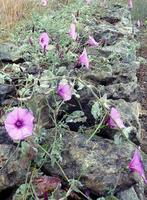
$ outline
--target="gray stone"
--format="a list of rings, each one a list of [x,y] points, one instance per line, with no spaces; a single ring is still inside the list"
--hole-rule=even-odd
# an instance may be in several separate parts
[[[117,4],[113,5],[110,10],[109,8],[108,10],[104,15],[102,18],[103,19],[111,24],[115,25],[116,24],[119,22],[122,22],[123,24],[128,26],[129,24],[131,27],[131,16],[129,10],[128,10],[121,5]]]
[[[87,142],[88,137],[84,135],[78,134],[74,132],[67,132],[63,137],[63,145],[62,158],[62,162],[58,162],[69,179],[76,179],[80,180],[84,187],[86,187],[99,194],[103,195],[109,188],[114,188],[116,185],[116,191],[118,187],[120,189],[131,186],[135,181],[133,177],[128,168],[128,164],[134,150],[133,146],[129,143],[124,143],[118,146],[111,141],[107,139],[101,138],[96,136],[92,141]],[[45,171],[49,173],[59,175],[64,177],[58,166],[51,167],[50,159],[48,159],[44,166]],[[54,133],[55,132],[50,130],[47,135],[48,135],[48,139],[46,139],[45,143],[51,145],[53,141],[52,140]]]
[[[15,90],[14,86],[7,84],[0,84],[0,105],[1,105],[3,101],[7,98],[9,98],[9,97],[14,95],[15,94]]]
[[[107,24],[101,24],[97,26],[94,31],[94,35],[93,33],[95,39],[97,40],[95,41],[105,40],[106,45],[111,45],[116,44],[118,40],[124,36],[123,34],[118,31],[115,27]]]
[[[6,132],[5,128],[0,126],[0,144],[10,145],[14,144],[13,143],[11,139],[7,133]]]
[[[25,179],[26,174],[28,165],[29,162],[24,164],[22,158],[20,158],[20,153],[19,149],[20,148],[16,149],[16,146],[8,136],[4,128],[1,127],[0,130],[0,192],[3,190],[13,187],[17,186],[22,183]]]
[[[4,44],[0,44],[0,61],[4,62],[8,62],[12,61],[10,62],[15,62],[22,59],[22,57],[19,52],[18,50],[19,48],[12,43],[2,43]]]
[[[123,191],[122,191],[118,194],[119,200],[140,200],[137,195],[135,190],[132,186],[130,189]]]

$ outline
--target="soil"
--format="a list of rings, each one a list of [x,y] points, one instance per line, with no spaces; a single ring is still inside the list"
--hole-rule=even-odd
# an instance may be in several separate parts
[[[140,85],[140,89],[139,100],[142,106],[141,111],[140,120],[142,132],[142,138],[141,147],[144,152],[147,153],[147,120],[147,64],[141,64],[141,65],[138,71],[138,80]],[[143,57],[143,58],[147,59],[147,29],[146,29],[142,31],[140,36],[141,42],[141,47],[139,51],[139,56]]]

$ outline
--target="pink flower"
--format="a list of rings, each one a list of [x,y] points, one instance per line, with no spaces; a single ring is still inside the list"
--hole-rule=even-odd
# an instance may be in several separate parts
[[[92,0],[86,0],[87,5],[88,4],[91,4],[92,2]]]
[[[146,183],[147,183],[147,179],[146,181],[144,170],[143,163],[142,163],[140,151],[137,149],[136,149],[134,153],[133,157],[129,164],[129,168],[131,171],[136,172],[143,178]]]
[[[33,127],[33,123],[34,117],[31,112],[30,113],[27,109],[19,108],[15,108],[12,112],[8,113],[8,114],[4,123],[5,125],[5,127],[10,137],[14,140],[22,140],[32,135]]]
[[[136,25],[138,28],[139,28],[143,26],[143,21],[139,20],[137,20]]]
[[[125,128],[125,127],[122,120],[119,112],[116,108],[112,107],[110,113],[110,118],[108,120],[107,124],[108,124],[110,128],[114,128],[119,127],[121,129]]]
[[[131,9],[133,8],[133,1],[132,0],[128,0],[128,8]]]
[[[83,64],[88,70],[89,68],[89,59],[88,58],[86,49],[84,48],[83,52],[82,53],[79,58],[79,62],[82,66]]]
[[[29,38],[29,43],[32,47],[33,45],[33,39],[31,35]]]
[[[95,39],[91,36],[89,36],[89,38],[87,42],[87,44],[89,44],[91,46],[99,46],[99,43],[95,41]]]
[[[71,23],[69,32],[69,36],[74,40],[76,40],[77,36],[76,29],[76,25],[73,23]]]
[[[48,2],[48,0],[41,0],[41,4],[44,6],[47,6]]]
[[[70,85],[61,81],[58,86],[57,90],[57,94],[64,99],[62,100],[64,101],[69,101],[71,99],[72,95],[72,89]]]
[[[41,33],[41,34],[39,38],[39,43],[43,50],[46,51],[48,50],[48,46],[49,46],[50,39],[47,33],[45,32]]]
[[[74,14],[72,14],[72,16],[73,20],[72,18],[73,23],[75,23],[76,25],[77,21],[77,20]]]

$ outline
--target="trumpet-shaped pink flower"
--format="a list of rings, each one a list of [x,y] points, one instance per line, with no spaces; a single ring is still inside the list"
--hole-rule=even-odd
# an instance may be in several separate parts
[[[133,1],[132,0],[128,0],[128,8],[131,9],[133,8]]]
[[[44,6],[47,6],[48,2],[48,0],[41,0],[41,4]]]
[[[114,128],[119,127],[121,129],[125,128],[125,127],[122,120],[119,112],[116,108],[112,107],[110,113],[110,118],[108,120],[107,124],[108,124],[110,128]]]
[[[29,43],[32,47],[33,45],[33,39],[31,35],[29,38]]]
[[[50,39],[47,33],[45,32],[41,33],[41,34],[39,38],[39,43],[43,50],[46,51],[48,50],[49,46]]]
[[[71,23],[69,32],[69,36],[74,40],[76,40],[77,36],[76,30],[76,26],[75,23]]]
[[[76,16],[73,14],[72,15],[72,20],[75,25],[77,22]]]
[[[57,94],[64,99],[62,100],[64,101],[69,101],[71,99],[72,95],[72,89],[70,85],[61,81],[58,86],[57,90]]]
[[[137,20],[136,25],[138,28],[142,27],[143,25],[143,21],[141,20]]]
[[[99,43],[95,41],[95,39],[91,36],[89,36],[89,38],[87,42],[88,45],[93,46],[99,46]]]
[[[92,2],[92,0],[86,0],[87,5],[88,4],[91,4]]]
[[[6,130],[11,138],[14,140],[22,140],[32,135],[33,127],[34,116],[33,116],[31,112],[30,113],[27,109],[19,108],[15,108],[12,112],[8,113],[8,114],[4,123],[5,125]]]
[[[133,157],[130,163],[129,164],[129,169],[134,172],[136,172],[143,178],[146,183],[147,183],[147,181],[145,177],[144,169],[143,164],[141,159],[141,155],[139,150],[137,148],[134,153]]]
[[[79,62],[82,66],[83,64],[88,70],[89,68],[89,59],[88,58],[86,49],[84,48],[83,52],[82,53],[79,58]]]

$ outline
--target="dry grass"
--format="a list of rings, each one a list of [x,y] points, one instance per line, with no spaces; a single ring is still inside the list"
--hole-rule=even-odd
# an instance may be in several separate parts
[[[32,9],[33,9],[35,4],[34,4],[33,0],[0,0],[0,6],[1,4],[0,11],[0,24],[1,40],[3,40],[8,37],[10,30],[11,32],[12,27],[14,27],[17,22],[21,20],[26,18],[30,13]]]
[[[18,22],[27,19],[31,16],[32,10],[35,10],[39,12],[45,9],[47,9],[42,6],[41,5],[41,0],[0,0],[0,41],[7,39],[12,30]],[[53,9],[57,9],[61,7],[62,4],[67,4],[73,1],[74,0],[49,0],[48,7],[48,11]]]
[[[26,16],[33,7],[34,5],[33,1],[29,0],[17,0],[19,1],[13,0],[0,0],[0,4],[1,6],[0,10],[1,16],[1,26],[4,27],[9,28],[11,27],[17,22]]]

